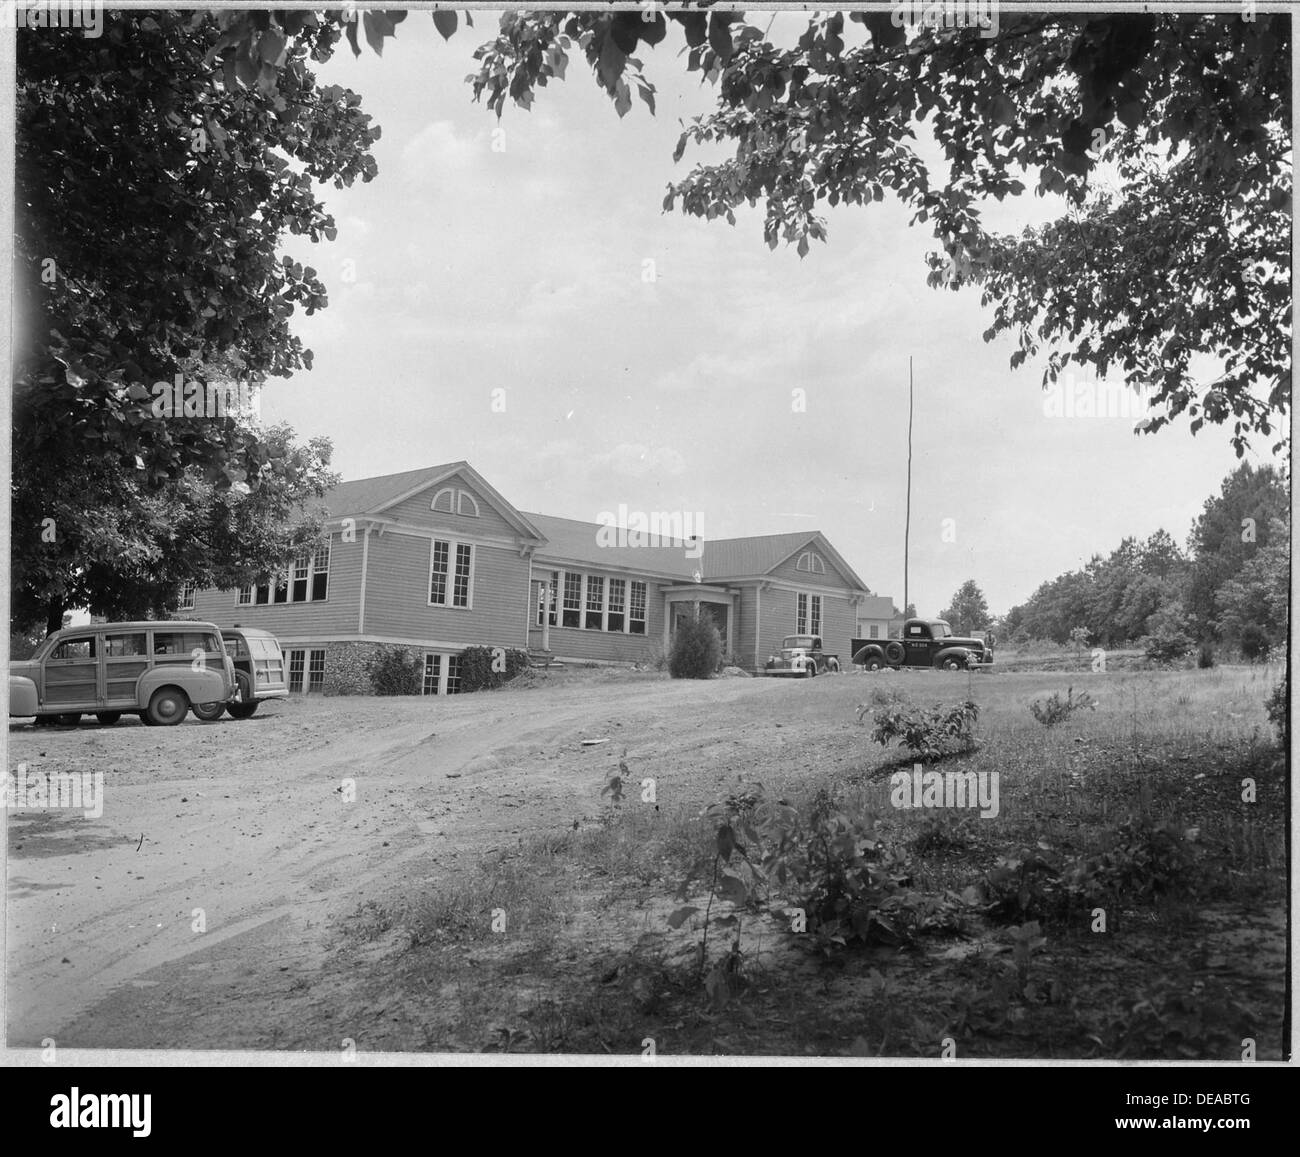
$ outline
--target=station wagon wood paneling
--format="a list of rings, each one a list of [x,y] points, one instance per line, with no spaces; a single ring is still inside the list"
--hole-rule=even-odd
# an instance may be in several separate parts
[[[769,653],[798,628],[798,591],[820,597],[820,627],[828,652],[845,651],[856,626],[855,607],[871,593],[823,535],[813,531],[671,545],[611,545],[607,527],[518,510],[464,461],[341,484],[325,496],[331,546],[327,596],[323,601],[240,604],[236,592],[197,591],[192,614],[220,625],[241,624],[268,630],[318,664],[324,652],[324,677],[301,680],[303,686],[340,691],[366,690],[363,664],[380,644],[399,644],[413,648],[436,677],[425,679],[427,693],[455,690],[453,657],[469,645],[527,648],[556,661],[629,663],[648,661],[663,647],[675,616],[698,601],[728,624],[732,658],[750,670],[760,669]],[[538,599],[558,576],[555,621],[538,622]],[[644,634],[631,631],[635,582],[644,584]],[[572,603],[565,615],[566,574]]]

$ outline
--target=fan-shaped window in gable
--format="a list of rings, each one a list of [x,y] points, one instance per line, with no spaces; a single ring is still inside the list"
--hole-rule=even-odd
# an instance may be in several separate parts
[[[473,494],[465,490],[452,487],[444,487],[436,493],[431,504],[431,509],[438,512],[474,517],[480,516],[477,500]]]
[[[431,510],[447,513],[455,513],[455,488],[448,487],[440,490],[435,494],[431,506]]]
[[[825,562],[820,555],[811,551],[805,551],[799,556],[796,566],[797,570],[817,574],[826,574]]]

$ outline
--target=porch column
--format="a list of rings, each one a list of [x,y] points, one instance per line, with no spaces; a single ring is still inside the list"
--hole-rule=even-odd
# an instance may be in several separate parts
[[[549,652],[549,621],[550,605],[553,595],[551,582],[543,582],[541,590],[542,596],[542,649]]]
[[[734,636],[736,612],[736,596],[733,594],[729,596],[729,606],[727,624],[726,651],[727,656],[734,658]]]
[[[665,652],[669,649],[670,643],[670,629],[672,609],[672,602],[671,597],[666,591],[663,596],[664,602],[663,627],[663,645]]]

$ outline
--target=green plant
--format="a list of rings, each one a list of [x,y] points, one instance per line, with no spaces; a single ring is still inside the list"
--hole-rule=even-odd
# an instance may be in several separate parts
[[[979,708],[975,702],[968,700],[951,706],[937,705],[927,709],[897,703],[875,708],[872,740],[885,747],[896,740],[925,761],[930,762],[944,755],[971,749],[974,742],[974,728],[978,718]],[[864,704],[859,710],[859,723],[870,708]]]
[[[1209,669],[1215,667],[1216,663],[1216,658],[1213,646],[1207,640],[1200,645],[1197,661],[1198,669]]]
[[[679,622],[673,638],[669,655],[669,670],[672,678],[687,678],[704,679],[709,678],[719,670],[722,653],[722,641],[714,621],[708,614],[698,613]]]
[[[381,645],[374,655],[367,660],[365,670],[375,694],[383,696],[394,695],[416,695],[421,693],[423,674],[418,656],[405,647]]]
[[[1289,750],[1289,672],[1284,671],[1282,678],[1265,701],[1267,716],[1277,732],[1279,744],[1283,751]]]
[[[493,648],[482,646],[471,646],[460,653],[460,689],[461,693],[497,688],[529,668],[530,662],[527,651],[518,649]]]
[[[1095,711],[1096,703],[1087,692],[1082,692],[1078,698],[1072,695],[1072,687],[1068,687],[1066,699],[1062,700],[1057,691],[1045,700],[1035,700],[1030,705],[1030,710],[1035,719],[1046,727],[1050,728],[1063,721],[1076,711],[1086,709]]]
[[[1266,631],[1257,624],[1252,623],[1246,625],[1240,633],[1239,644],[1243,657],[1250,662],[1257,662],[1264,661],[1270,653],[1272,641]]]

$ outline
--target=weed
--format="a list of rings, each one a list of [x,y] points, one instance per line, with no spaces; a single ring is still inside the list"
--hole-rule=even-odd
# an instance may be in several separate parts
[[[1096,710],[1096,702],[1087,692],[1083,692],[1077,697],[1073,696],[1072,687],[1068,687],[1064,701],[1056,691],[1047,700],[1034,700],[1030,705],[1031,714],[1043,726],[1050,728],[1067,719],[1077,710]]]

